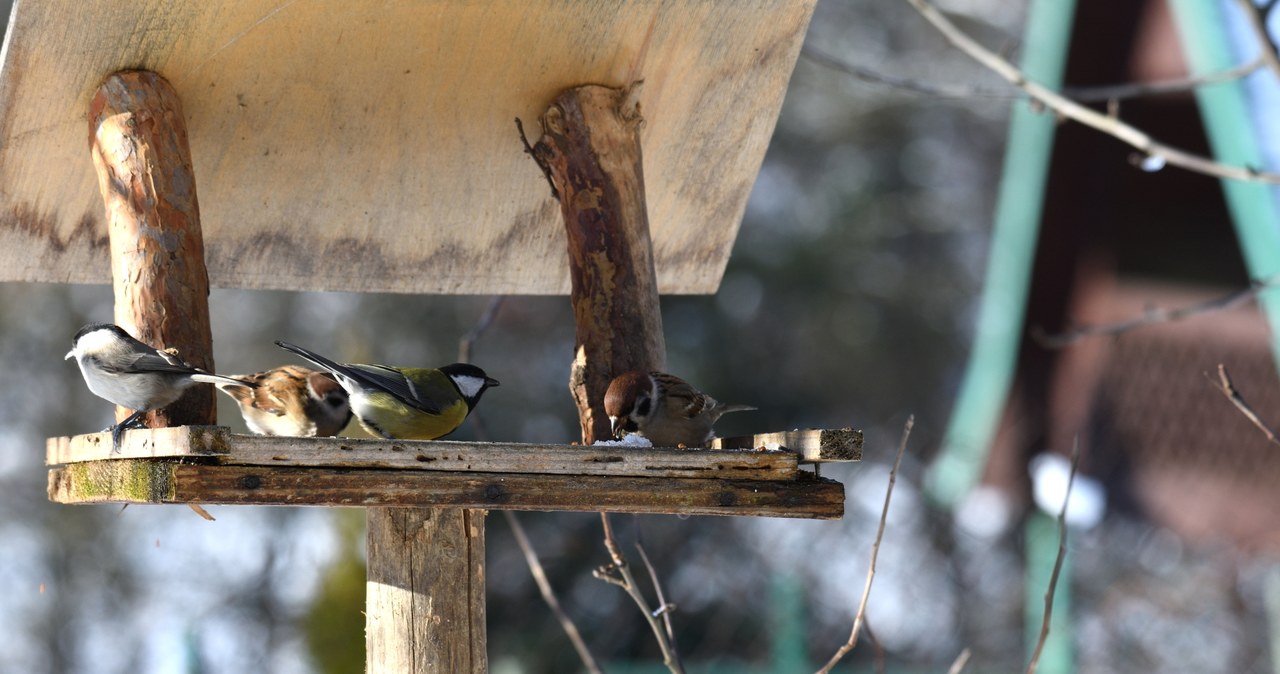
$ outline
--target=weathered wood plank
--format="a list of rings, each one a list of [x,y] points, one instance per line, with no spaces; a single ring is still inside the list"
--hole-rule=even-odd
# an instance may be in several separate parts
[[[784,449],[799,455],[801,463],[809,463],[860,461],[862,457],[863,431],[850,428],[837,429],[810,429],[775,432],[726,438],[715,438],[711,444],[712,449],[747,448]]]
[[[121,459],[71,464],[50,469],[48,491],[50,500],[62,503],[176,503],[351,506],[409,506],[561,511],[592,511],[833,519],[843,514],[844,490],[840,483],[802,474],[798,479],[785,481],[472,473],[429,473],[381,470],[206,465],[147,459]]]
[[[160,349],[176,348],[184,361],[213,372],[212,340],[208,306],[209,287],[196,187],[182,103],[169,83],[153,72],[133,71],[111,75],[98,88],[88,108],[89,151],[97,176],[109,234],[115,322],[142,342]],[[213,423],[216,419],[215,390],[208,385],[191,387],[172,405],[146,413],[145,424],[154,427]],[[119,406],[116,413],[117,422],[136,412]]]
[[[367,512],[368,528],[368,571],[366,612],[366,671],[412,674],[481,674],[487,670],[484,511],[467,509],[369,508]]]
[[[43,0],[17,4],[0,78],[0,281],[108,283],[106,233],[92,168],[84,157],[84,111],[102,78],[122,68],[153,68],[171,82],[184,103],[200,192],[210,282],[219,287],[488,294],[565,294],[569,287],[561,217],[543,176],[521,151],[512,118],[534,121],[561,90],[587,82],[621,86],[644,79],[644,115],[654,121],[642,131],[659,288],[665,293],[710,293],[717,289],[816,0],[639,1],[365,2],[162,2],[158,0]]]
[[[231,434],[226,427],[205,426],[127,431],[123,436],[120,453],[111,454],[110,434],[102,433],[48,439],[45,460],[50,465],[123,458],[193,457],[228,465],[295,466],[426,471],[448,471],[651,477],[728,478],[751,480],[782,480],[795,478],[798,468],[797,454],[781,451],[679,449],[626,446],[588,446],[517,443],[474,443],[451,441],[396,441],[350,438],[287,438]]]

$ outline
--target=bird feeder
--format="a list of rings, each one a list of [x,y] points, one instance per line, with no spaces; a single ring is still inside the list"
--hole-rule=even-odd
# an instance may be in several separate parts
[[[490,509],[565,510],[832,518],[843,515],[844,487],[799,465],[860,458],[858,431],[801,431],[741,439],[707,450],[590,445],[603,431],[602,397],[610,375],[664,364],[659,293],[712,293],[718,286],[813,9],[813,1],[702,2],[318,2],[156,3],[47,1],[18,4],[5,39],[0,88],[0,281],[114,284],[116,322],[156,347],[177,347],[192,364],[213,368],[207,298],[209,286],[370,292],[570,295],[579,332],[571,385],[583,425],[583,446],[240,436],[213,425],[213,391],[199,386],[172,407],[148,414],[149,429],[127,431],[116,455],[106,434],[51,438],[47,447],[50,498],[61,503],[156,503],[366,506],[368,513],[368,672],[481,672],[485,670],[484,515]],[[515,118],[535,132],[522,142]]]

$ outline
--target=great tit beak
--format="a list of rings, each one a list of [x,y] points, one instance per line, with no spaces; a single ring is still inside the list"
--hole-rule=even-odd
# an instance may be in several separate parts
[[[495,379],[490,377],[486,377],[485,382],[488,387],[496,387],[500,386],[500,382]]]

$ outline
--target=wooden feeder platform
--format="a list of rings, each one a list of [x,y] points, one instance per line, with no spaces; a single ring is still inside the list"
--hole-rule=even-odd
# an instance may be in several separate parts
[[[217,425],[130,430],[123,435],[120,451],[112,453],[109,432],[48,439],[49,499],[62,503],[163,503],[433,507],[561,511],[599,511],[695,515],[734,515],[834,519],[843,515],[844,491],[842,484],[801,469],[801,465],[861,459],[862,433],[851,429],[798,431],[727,439],[747,449],[690,449],[605,445],[588,446],[490,442],[410,441],[346,438],[285,438],[235,434]]]

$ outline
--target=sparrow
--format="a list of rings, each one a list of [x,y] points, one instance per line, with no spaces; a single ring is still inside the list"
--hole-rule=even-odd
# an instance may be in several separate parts
[[[246,375],[229,375],[236,383],[218,383],[217,388],[235,400],[249,430],[255,434],[271,436],[324,437],[337,435],[350,421],[352,414],[347,393],[331,374],[296,365],[285,365],[270,370]]]
[[[655,447],[705,447],[714,436],[713,425],[725,413],[757,409],[748,405],[724,405],[674,375],[658,372],[629,371],[619,375],[611,381],[606,391],[604,403],[615,439],[621,439],[626,433],[635,432],[647,438]]]
[[[228,377],[207,372],[186,363],[171,350],[162,351],[142,343],[115,324],[97,323],[84,326],[74,336],[71,350],[65,355],[64,360],[75,358],[87,387],[94,394],[119,406],[134,410],[133,414],[108,429],[112,432],[112,453],[119,451],[121,434],[128,428],[141,427],[141,418],[146,412],[162,408],[176,401],[188,387],[198,383],[241,383]]]
[[[351,408],[363,427],[373,435],[389,439],[436,439],[457,430],[488,388],[498,386],[499,382],[474,365],[457,363],[437,368],[403,368],[372,364],[340,364],[301,347],[277,340],[276,345],[298,355],[334,376],[340,386],[348,393]]]

